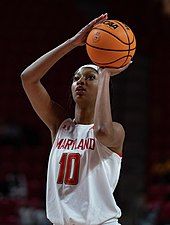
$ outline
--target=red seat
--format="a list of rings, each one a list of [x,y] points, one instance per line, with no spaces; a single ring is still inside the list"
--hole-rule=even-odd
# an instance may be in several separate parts
[[[31,197],[28,201],[28,205],[35,208],[36,209],[42,209],[43,207],[42,199],[41,199],[37,197]]]
[[[20,225],[19,218],[18,216],[13,216],[10,215],[6,216],[1,216],[0,219],[0,225]]]
[[[40,200],[43,196],[44,186],[45,188],[44,184],[37,179],[38,180],[33,180],[29,181],[28,186],[28,198],[34,198],[32,197],[40,198]]]
[[[18,206],[17,201],[10,200],[4,199],[6,200],[0,200],[0,211],[2,216],[7,216],[12,215],[16,216],[18,215],[18,211],[16,210],[18,210]]]
[[[164,199],[165,191],[165,186],[160,184],[155,185],[154,183],[153,185],[151,185],[148,189],[147,194],[149,202],[150,201],[157,200],[155,201],[162,200]]]
[[[150,211],[156,210],[156,209],[160,208],[163,202],[162,200],[149,200],[147,203],[147,209]]]
[[[3,162],[1,165],[1,169],[0,173],[6,174],[14,172],[16,168],[15,164],[11,162]]]
[[[170,223],[170,201],[166,201],[168,202],[164,202],[164,204],[162,204],[162,206],[160,210],[159,217],[158,219],[160,223]]]

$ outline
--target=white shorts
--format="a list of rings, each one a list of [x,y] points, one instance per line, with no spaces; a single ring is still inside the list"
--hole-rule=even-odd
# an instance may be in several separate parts
[[[112,219],[110,220],[105,222],[101,224],[97,224],[100,225],[121,225],[120,222],[119,224],[117,219]],[[63,224],[66,225],[80,225],[75,223],[74,223],[70,222],[72,223]],[[52,224],[55,225],[59,225],[57,224]],[[88,225],[88,224],[87,223],[87,225]]]
[[[100,225],[122,225],[120,223],[116,222],[106,222],[102,224]]]
[[[105,223],[99,224],[99,225],[122,225],[119,223],[118,222],[114,222],[114,221],[103,222]],[[58,225],[58,224],[53,224],[53,225]],[[69,224],[69,225],[73,225],[73,224]],[[78,224],[74,224],[74,225],[78,225]],[[87,225],[89,225],[87,224]],[[68,225],[68,224],[67,224]]]
[[[107,222],[106,222],[102,224],[99,225],[122,225],[117,222],[113,222],[109,221]],[[58,224],[54,224],[52,225],[56,225]],[[78,224],[73,224],[76,225]]]

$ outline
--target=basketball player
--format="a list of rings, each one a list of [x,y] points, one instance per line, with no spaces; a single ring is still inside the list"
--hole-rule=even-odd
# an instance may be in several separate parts
[[[107,14],[103,14],[92,21],[73,37],[54,49],[45,54],[24,70],[21,76],[24,89],[35,111],[50,130],[53,144],[49,159],[47,181],[47,218],[55,225],[97,225],[101,224],[118,225],[118,219],[122,214],[114,199],[113,194],[118,181],[120,171],[122,150],[125,133],[122,125],[116,122],[112,122],[109,91],[109,83],[110,77],[119,73],[126,68],[114,70],[102,69],[92,64],[81,66],[75,73],[71,88],[73,98],[75,102],[75,115],[74,119],[66,118],[63,108],[52,100],[43,86],[40,81],[49,69],[62,57],[76,47],[84,45],[88,34],[95,24],[102,22],[108,18]]]

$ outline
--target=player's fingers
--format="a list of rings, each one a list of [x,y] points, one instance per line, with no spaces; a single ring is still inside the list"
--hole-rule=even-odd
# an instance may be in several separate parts
[[[123,71],[129,67],[129,65],[133,63],[133,61],[130,61],[127,65],[122,68],[121,67],[121,71]]]
[[[105,72],[110,74],[110,76],[114,76],[121,73],[122,72],[129,67],[129,66],[132,62],[131,60],[130,63],[129,63],[125,66],[119,69],[109,68],[105,68],[101,69],[101,71],[104,75]]]
[[[127,65],[119,69],[110,69],[112,75],[116,75],[122,72],[127,69],[132,62],[131,60]]]
[[[91,30],[93,26],[106,20],[108,16],[108,14],[106,13],[104,14],[103,14],[97,18],[93,20],[83,28],[81,29],[81,33],[86,32]]]
[[[108,18],[108,14],[106,13],[104,14],[103,14],[97,18],[96,19],[95,23],[96,22],[97,23],[104,20]]]
[[[97,23],[102,22],[108,18],[108,14],[106,13],[104,14],[103,14],[91,21],[87,26],[92,26],[96,24]]]

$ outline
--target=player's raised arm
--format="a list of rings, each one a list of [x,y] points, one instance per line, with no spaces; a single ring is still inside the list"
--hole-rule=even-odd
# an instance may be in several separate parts
[[[74,48],[73,42],[70,40],[68,40],[62,44],[39,58],[22,72],[21,76],[23,87],[34,109],[38,115],[51,131],[55,131],[55,130],[59,125],[63,119],[64,111],[64,109],[63,109],[53,101],[51,99],[49,95],[46,90],[41,83],[41,79],[52,66],[62,57]]]
[[[128,65],[120,69],[108,69],[106,68],[101,70],[99,74],[98,87],[98,92],[95,106],[94,121],[94,130],[96,138],[104,145],[108,147],[113,151],[121,154],[122,151],[125,134],[124,130],[121,124],[120,124],[116,122],[112,122],[111,108],[110,103],[110,99],[109,86],[110,76],[113,76],[118,74],[125,70],[129,65],[128,63]]]
[[[52,132],[52,133],[56,133],[58,127],[64,118],[64,111],[59,105],[52,101],[49,95],[45,89],[42,85],[40,80],[55,63],[61,58],[73,49],[78,46],[84,45],[88,34],[94,25],[107,19],[107,14],[103,14],[92,21],[82,29],[74,36],[62,44],[45,54],[38,59],[24,70],[21,75],[22,83],[25,91],[34,109],[39,116]]]

